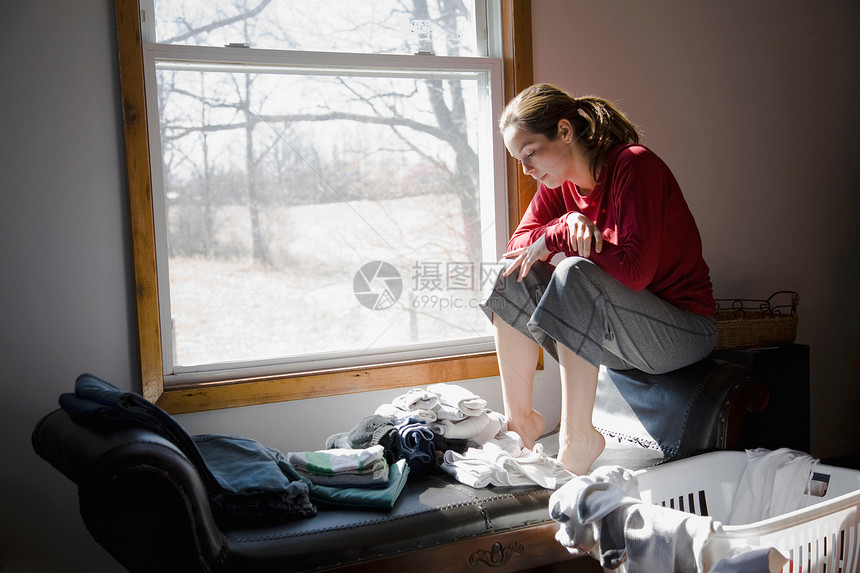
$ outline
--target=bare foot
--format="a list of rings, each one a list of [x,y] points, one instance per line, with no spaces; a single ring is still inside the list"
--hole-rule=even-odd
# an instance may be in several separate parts
[[[535,410],[531,410],[524,421],[520,422],[509,420],[508,423],[509,430],[516,432],[521,437],[524,447],[532,450],[538,438],[542,435],[546,425],[545,420],[541,414]]]
[[[585,433],[576,433],[569,437],[566,445],[564,436],[560,435],[560,446],[558,457],[567,470],[576,475],[583,475],[587,474],[595,460],[600,456],[605,447],[605,439],[603,435],[593,428]]]

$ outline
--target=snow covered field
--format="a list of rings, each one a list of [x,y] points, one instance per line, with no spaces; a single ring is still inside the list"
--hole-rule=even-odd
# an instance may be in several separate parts
[[[169,259],[171,309],[177,364],[194,365],[231,360],[259,360],[291,355],[313,354],[325,350],[357,350],[364,353],[409,343],[490,335],[489,322],[477,307],[483,286],[480,272],[492,272],[496,261],[469,261],[459,200],[453,194],[417,196],[385,201],[357,201],[270,209],[261,223],[272,265],[255,265],[249,255],[236,260],[177,257]],[[376,311],[361,304],[354,294],[355,275],[365,263],[383,260],[398,270],[403,288],[395,305]],[[247,208],[231,207],[219,211],[217,242],[235,246],[237,251],[250,253],[251,228]],[[381,291],[392,282],[373,280],[370,289]]]

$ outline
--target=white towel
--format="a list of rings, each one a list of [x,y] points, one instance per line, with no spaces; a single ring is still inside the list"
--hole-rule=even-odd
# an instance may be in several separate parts
[[[431,392],[420,388],[412,388],[404,394],[399,396],[392,400],[392,404],[398,408],[404,410],[432,410],[438,401],[438,396]]]
[[[460,421],[444,420],[438,420],[429,424],[428,427],[436,434],[444,437],[448,439],[469,439],[480,434],[490,423],[490,418],[485,412],[478,416],[470,416]]]
[[[427,422],[433,422],[437,419],[435,410],[429,409],[406,410],[398,407],[393,404],[382,404],[374,411],[375,415],[380,415],[388,418],[395,426],[399,423],[414,419]]]
[[[783,448],[773,451],[762,448],[747,451],[747,465],[739,483],[733,502],[728,524],[735,525],[744,525],[790,512],[805,506],[809,498],[805,493],[811,479],[813,467],[819,461],[808,454],[787,448]]]
[[[440,401],[434,406],[433,411],[436,415],[436,418],[440,420],[447,420],[458,421],[466,418],[467,416],[459,407],[453,406],[443,403]]]
[[[487,404],[485,400],[464,387],[448,383],[438,383],[427,386],[427,390],[437,396],[439,401],[450,406],[457,408],[468,416],[477,416],[483,413]]]

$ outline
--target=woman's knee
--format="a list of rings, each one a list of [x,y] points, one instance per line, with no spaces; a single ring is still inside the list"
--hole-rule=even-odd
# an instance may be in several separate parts
[[[614,279],[604,270],[592,261],[581,257],[567,257],[559,263],[554,274],[554,281],[569,293],[598,293],[609,294],[615,285],[613,283]]]
[[[555,274],[560,278],[577,278],[578,276],[591,278],[598,273],[606,273],[601,268],[592,261],[586,258],[574,256],[568,257],[559,262],[555,270]]]
[[[518,271],[515,271],[506,277],[504,274],[510,266],[511,261],[507,263],[498,276],[492,288],[492,292],[504,295],[506,292],[508,297],[519,298],[512,293],[523,293],[536,304],[552,276],[554,267],[547,263],[540,261],[532,266],[529,273],[520,282]]]

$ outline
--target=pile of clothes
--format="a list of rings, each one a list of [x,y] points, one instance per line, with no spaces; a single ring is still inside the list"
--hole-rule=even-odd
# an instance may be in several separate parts
[[[487,408],[487,402],[463,387],[446,383],[411,389],[357,422],[352,429],[329,437],[323,450],[283,453],[245,437],[210,434],[190,436],[167,412],[134,393],[124,391],[90,374],[82,374],[76,381],[75,392],[61,395],[59,404],[76,421],[99,432],[134,427],[149,429],[173,443],[193,464],[205,482],[211,507],[217,518],[229,520],[310,517],[317,513],[316,504],[390,510],[400,495],[411,472],[444,471],[474,488],[495,485],[538,485],[554,488],[572,477],[559,462],[545,455],[540,444],[529,451],[516,433],[508,431],[504,416]]]
[[[473,487],[538,485],[553,489],[573,477],[560,462],[544,454],[542,444],[536,444],[533,449],[525,448],[519,435],[508,430],[505,416],[486,407],[487,401],[464,387],[448,383],[438,383],[422,388],[413,388],[388,403],[380,405],[373,414],[360,419],[351,430],[330,436],[325,448],[357,449],[381,445],[389,460],[403,460],[412,472],[443,471],[465,484]]]
[[[704,573],[706,566],[709,573],[774,573],[782,570],[789,558],[775,547],[747,545],[735,541],[725,545],[711,545],[710,564],[704,562],[703,555],[715,536],[724,532],[722,523],[708,516],[701,516],[641,501],[637,475],[621,466],[602,466],[587,475],[575,477],[551,495],[549,516],[560,525],[555,538],[573,554],[591,554],[606,570],[627,571],[678,571]],[[783,448],[773,451],[760,448],[746,451],[747,463],[733,498],[731,514],[726,525],[742,525],[776,516],[805,507],[809,500],[808,489],[818,460],[805,453]]]

